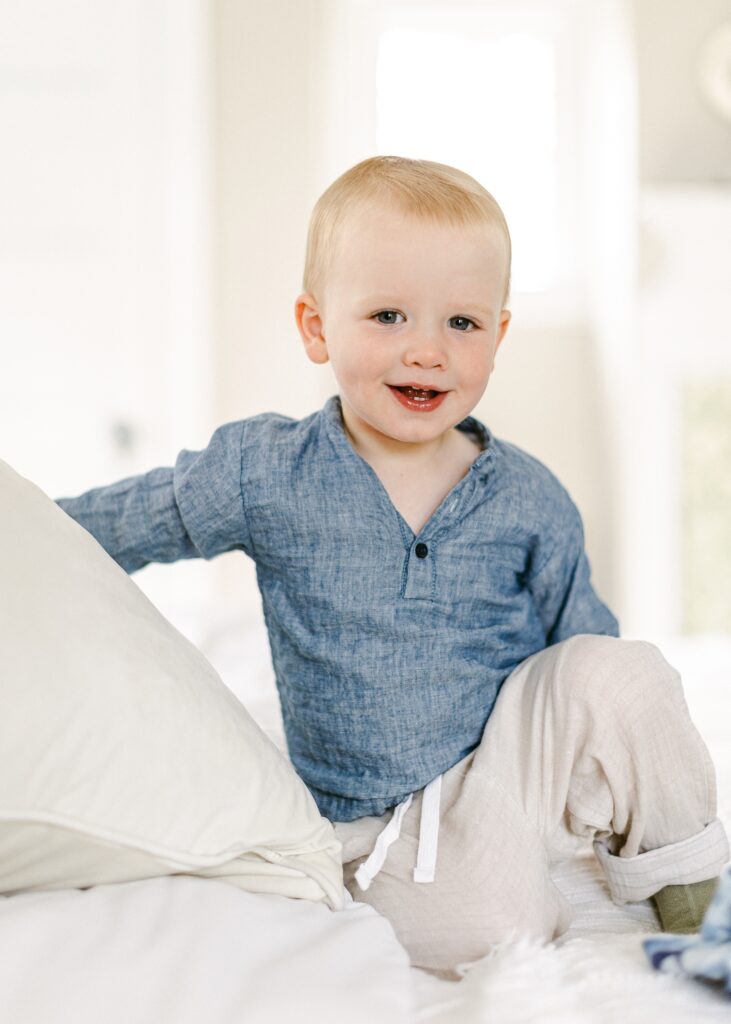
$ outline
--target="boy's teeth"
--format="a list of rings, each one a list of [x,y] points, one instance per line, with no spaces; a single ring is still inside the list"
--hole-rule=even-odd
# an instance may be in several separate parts
[[[436,395],[438,392],[426,389],[418,389],[408,386],[400,389],[411,399],[426,400]]]

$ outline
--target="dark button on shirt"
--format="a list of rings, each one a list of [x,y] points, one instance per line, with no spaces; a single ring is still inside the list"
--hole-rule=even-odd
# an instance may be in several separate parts
[[[428,546],[421,542],[416,545],[415,550],[417,557],[421,559],[425,558],[428,554]]]
[[[483,450],[420,531],[416,553],[431,546],[431,558],[415,562],[410,556],[416,539],[373,470],[354,450],[344,430],[339,398],[335,396],[319,411],[299,421],[270,412],[221,426],[203,451],[181,451],[174,468],[162,468],[58,502],[130,573],[146,564],[241,550],[255,560],[290,757],[324,815],[339,822],[380,814],[443,773],[477,746],[504,679],[532,653],[577,633],[617,634],[617,621],[592,589],[579,513],[564,488],[541,463],[513,445],[492,437],[480,422],[469,416],[456,427],[477,439]]]

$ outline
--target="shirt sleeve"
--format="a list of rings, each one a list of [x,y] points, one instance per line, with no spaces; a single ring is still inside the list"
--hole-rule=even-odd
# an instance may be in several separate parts
[[[546,635],[547,645],[551,645],[578,634],[620,635],[618,621],[606,605],[599,599],[591,583],[589,562],[585,552],[583,526],[577,507],[567,498],[567,507],[551,550],[533,573],[529,574],[528,584]]]
[[[131,573],[152,562],[169,562],[196,557],[211,558],[228,550],[239,549],[249,552],[247,527],[241,488],[241,457],[244,420],[221,427],[214,433],[208,446],[202,451],[181,450],[174,467],[157,469],[88,491],[78,497],[57,499],[58,506],[89,532],[122,568]]]

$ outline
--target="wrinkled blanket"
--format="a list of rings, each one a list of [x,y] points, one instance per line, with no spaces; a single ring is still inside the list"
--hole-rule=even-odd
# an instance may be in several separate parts
[[[684,974],[698,978],[721,983],[727,994],[731,997],[731,868],[726,868],[722,875],[717,889],[704,917],[700,932],[692,935],[678,935],[662,934],[643,940],[644,950],[654,968],[675,975]]]

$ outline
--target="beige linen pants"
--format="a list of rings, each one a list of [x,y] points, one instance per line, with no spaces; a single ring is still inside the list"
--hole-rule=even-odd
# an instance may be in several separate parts
[[[504,682],[478,747],[443,775],[435,880],[425,885],[413,881],[423,790],[416,793],[383,866],[365,893],[353,878],[394,811],[334,826],[343,845],[344,884],[356,901],[369,903],[390,920],[413,965],[450,976],[457,964],[479,959],[499,942],[525,935],[549,940],[567,930],[572,911],[551,880],[548,864],[577,843],[576,836],[591,837],[615,902],[643,900],[667,884],[683,884],[717,876],[730,854],[725,832],[716,815],[715,772],[705,745],[690,719],[678,674],[651,643],[580,634],[535,654],[518,666]]]

